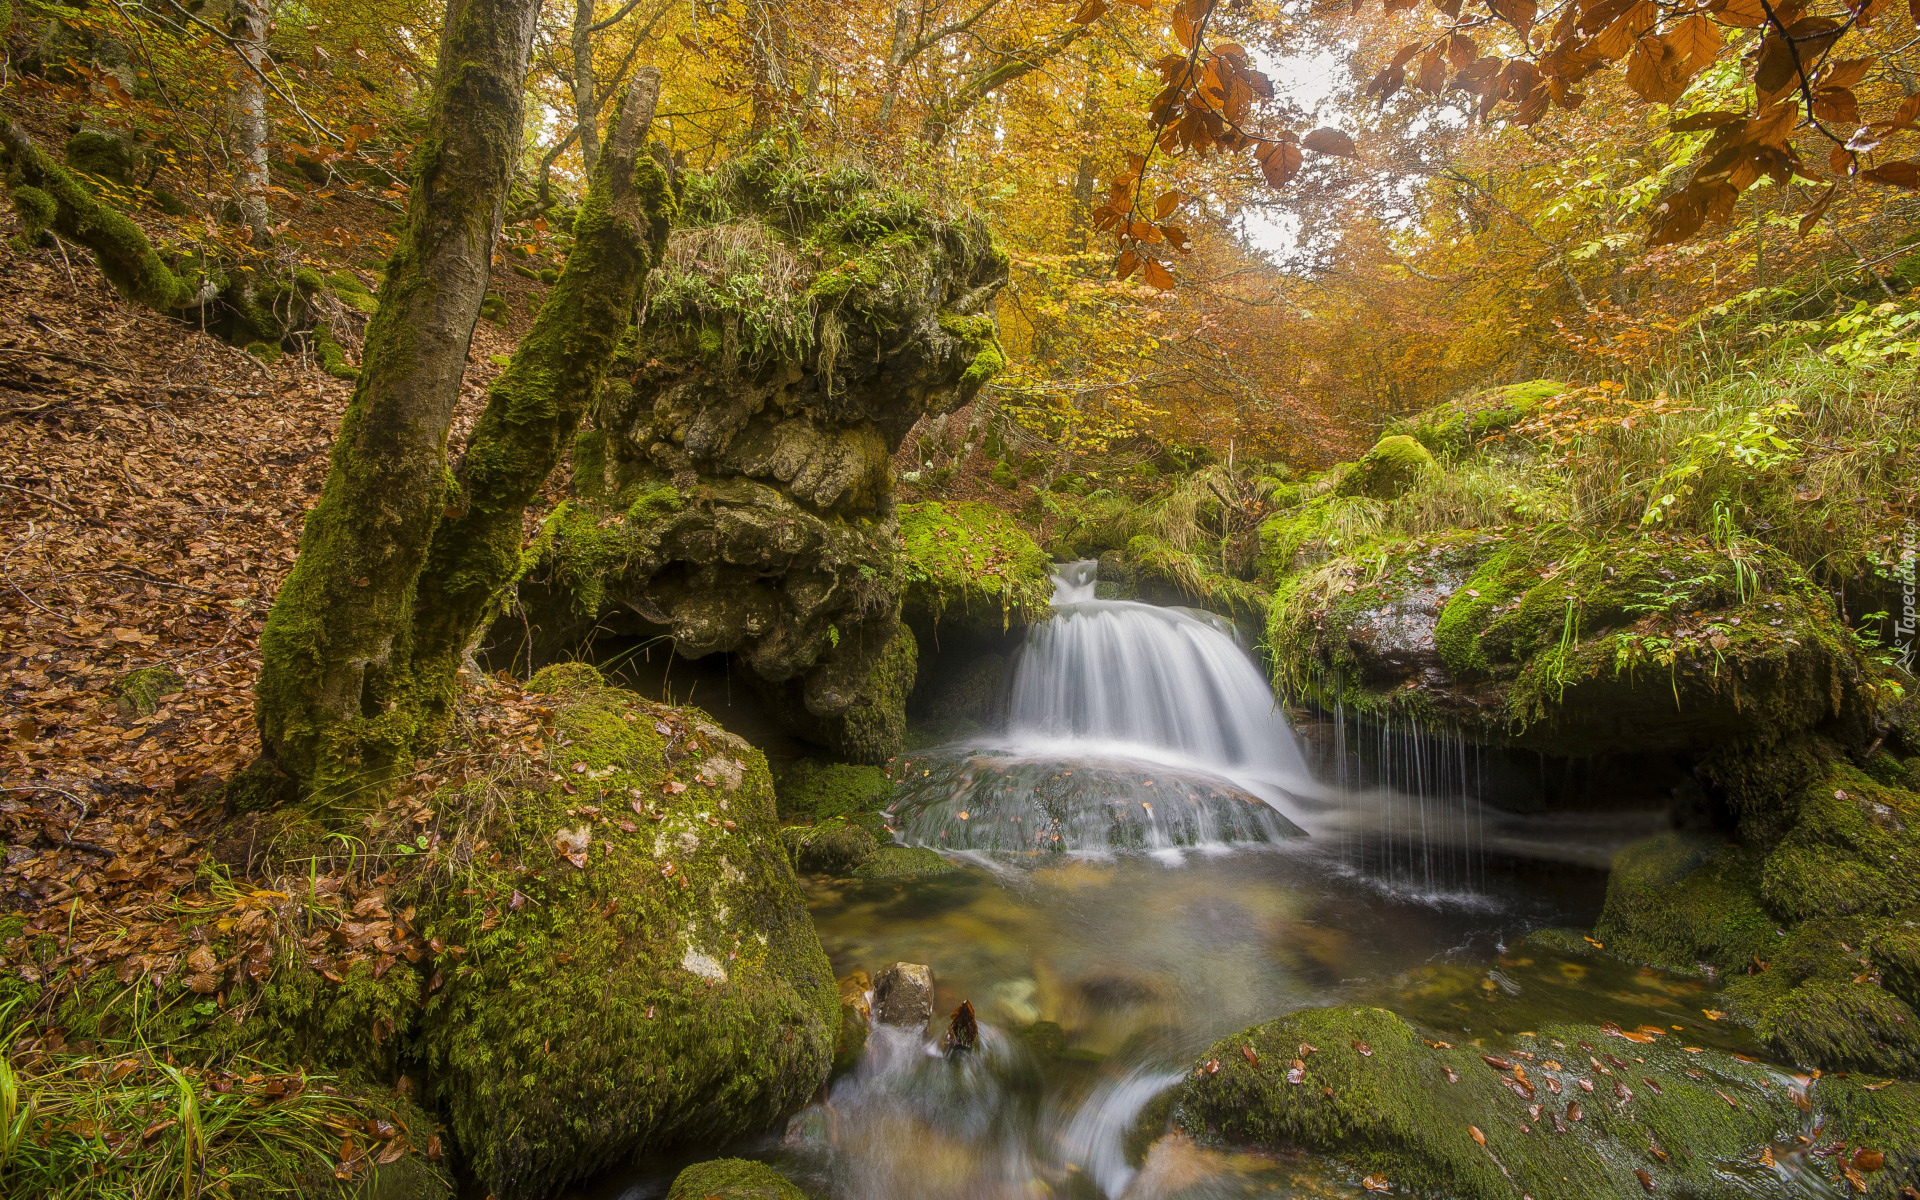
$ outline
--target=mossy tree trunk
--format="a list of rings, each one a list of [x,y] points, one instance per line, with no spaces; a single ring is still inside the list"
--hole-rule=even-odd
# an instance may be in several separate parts
[[[487,406],[472,432],[460,469],[459,491],[434,537],[414,608],[413,669],[418,697],[431,723],[444,714],[460,663],[497,599],[520,572],[523,511],[553,470],[597,391],[623,332],[630,326],[642,283],[664,248],[675,201],[664,169],[643,151],[659,90],[659,70],[646,66],[636,71],[579,211],[565,268],[507,367],[490,388]]]
[[[263,630],[256,714],[266,756],[324,804],[336,803],[383,771],[413,744],[416,731],[407,670],[415,588],[453,482],[445,464],[447,438],[522,136],[524,86],[539,0],[449,0],[426,137],[418,152],[406,226],[367,333],[362,371],[336,441],[322,497],[306,519],[297,560]]]

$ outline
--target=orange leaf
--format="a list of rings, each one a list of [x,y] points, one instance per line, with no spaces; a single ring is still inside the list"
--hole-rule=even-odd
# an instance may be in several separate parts
[[[1920,162],[1912,161],[1895,161],[1862,171],[1858,177],[1903,188],[1920,188]]]
[[[1162,291],[1171,290],[1175,284],[1173,276],[1162,264],[1155,260],[1145,260],[1143,274],[1146,282]]]
[[[1139,265],[1139,256],[1134,250],[1128,249],[1121,252],[1116,264],[1116,275],[1121,281],[1129,278]]]

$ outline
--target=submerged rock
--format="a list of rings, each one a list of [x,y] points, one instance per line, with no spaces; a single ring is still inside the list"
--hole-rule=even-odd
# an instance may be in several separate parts
[[[643,322],[633,330],[574,450],[576,501],[553,515],[534,551],[524,597],[567,637],[617,613],[644,632],[667,629],[681,655],[736,654],[798,732],[858,761],[878,763],[897,752],[916,659],[912,635],[899,620],[901,584],[890,458],[916,420],[969,403],[1002,363],[990,303],[1008,277],[1008,261],[977,217],[953,215],[868,173],[790,161],[764,147],[711,177],[690,180],[666,256],[648,285]]]
[[[764,1163],[742,1159],[720,1159],[699,1163],[686,1168],[675,1178],[668,1193],[668,1200],[806,1200],[805,1193]]]
[[[643,1150],[690,1141],[716,1142],[761,1128],[804,1101],[828,1074],[840,1019],[834,982],[788,859],[776,836],[771,782],[762,755],[690,709],[669,709],[604,686],[590,667],[576,665],[544,671],[529,687],[552,692],[551,758],[483,795],[442,797],[441,802],[495,805],[486,851],[461,868],[464,887],[436,891],[423,901],[417,922],[422,935],[448,948],[427,987],[418,1040],[436,1095],[474,1173],[499,1200],[535,1200]]]
[[[1329,1154],[1361,1173],[1380,1176],[1394,1192],[1431,1191],[1470,1200],[1508,1200],[1520,1194],[1564,1200],[1654,1194],[1743,1197],[1778,1184],[1757,1158],[1762,1148],[1789,1141],[1804,1125],[1792,1080],[1762,1065],[1710,1050],[1689,1054],[1674,1036],[1635,1031],[1630,1040],[1591,1026],[1550,1026],[1498,1046],[1448,1046],[1381,1008],[1339,1008],[1302,1011],[1223,1040],[1210,1049],[1179,1088],[1153,1111],[1183,1132],[1276,1151],[1303,1149]]]
[[[885,968],[874,980],[872,1006],[881,1024],[923,1030],[933,1014],[933,978],[930,968],[925,965],[900,962]]]

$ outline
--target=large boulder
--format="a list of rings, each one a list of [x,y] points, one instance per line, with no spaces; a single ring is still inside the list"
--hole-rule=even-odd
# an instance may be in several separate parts
[[[550,667],[529,686],[551,693],[552,726],[544,752],[482,787],[439,797],[439,806],[476,805],[492,815],[484,843],[460,869],[461,886],[428,891],[417,918],[421,936],[445,950],[429,983],[418,1036],[433,1090],[475,1174],[499,1200],[537,1200],[641,1151],[688,1142],[716,1143],[761,1128],[802,1103],[828,1074],[840,1021],[835,983],[776,829],[771,783],[763,755],[692,710],[667,708],[605,686],[589,666]]]
[[[1521,1195],[1567,1200],[1652,1194],[1710,1197],[1750,1196],[1753,1181],[1728,1168],[1797,1133],[1805,1124],[1795,1086],[1772,1068],[1716,1050],[1683,1047],[1679,1036],[1578,1025],[1556,1026],[1456,1047],[1383,1009],[1340,1007],[1299,1012],[1225,1039],[1211,1048],[1167,1101],[1148,1111],[1186,1134],[1277,1152],[1307,1150],[1328,1154],[1394,1192],[1427,1192],[1475,1200],[1508,1200]]]
[[[554,516],[531,558],[523,596],[554,623],[583,629],[618,613],[647,631],[667,630],[681,655],[736,654],[798,732],[858,761],[881,762],[898,750],[915,651],[899,613],[901,592],[890,458],[917,420],[966,405],[1001,365],[991,303],[1008,276],[1008,261],[977,217],[952,215],[859,169],[818,167],[781,158],[767,142],[759,152],[686,186],[681,221],[648,285],[642,312],[574,450],[576,503]]]
[[[1655,533],[1595,538],[1555,526],[1368,541],[1312,570],[1295,570],[1280,582],[1269,618],[1268,642],[1280,681],[1293,692],[1364,717],[1409,716],[1459,728],[1475,739],[1566,757],[1706,749],[1738,739],[1773,740],[1861,712],[1865,677],[1858,654],[1830,599],[1781,553],[1752,546],[1736,557],[1707,544]],[[1288,545],[1307,544],[1290,527]]]

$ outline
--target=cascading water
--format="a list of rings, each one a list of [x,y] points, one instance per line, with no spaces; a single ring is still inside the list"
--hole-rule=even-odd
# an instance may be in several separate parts
[[[1302,837],[1305,832],[1280,810],[1313,786],[1305,763],[1262,675],[1235,640],[1231,625],[1209,613],[1095,598],[1095,563],[1076,561],[1056,571],[1053,616],[1032,629],[1013,676],[1006,737],[978,744],[947,747],[900,763],[894,822],[908,840],[947,850],[1030,853],[1144,851],[1178,855],[1181,847],[1213,848]]]

